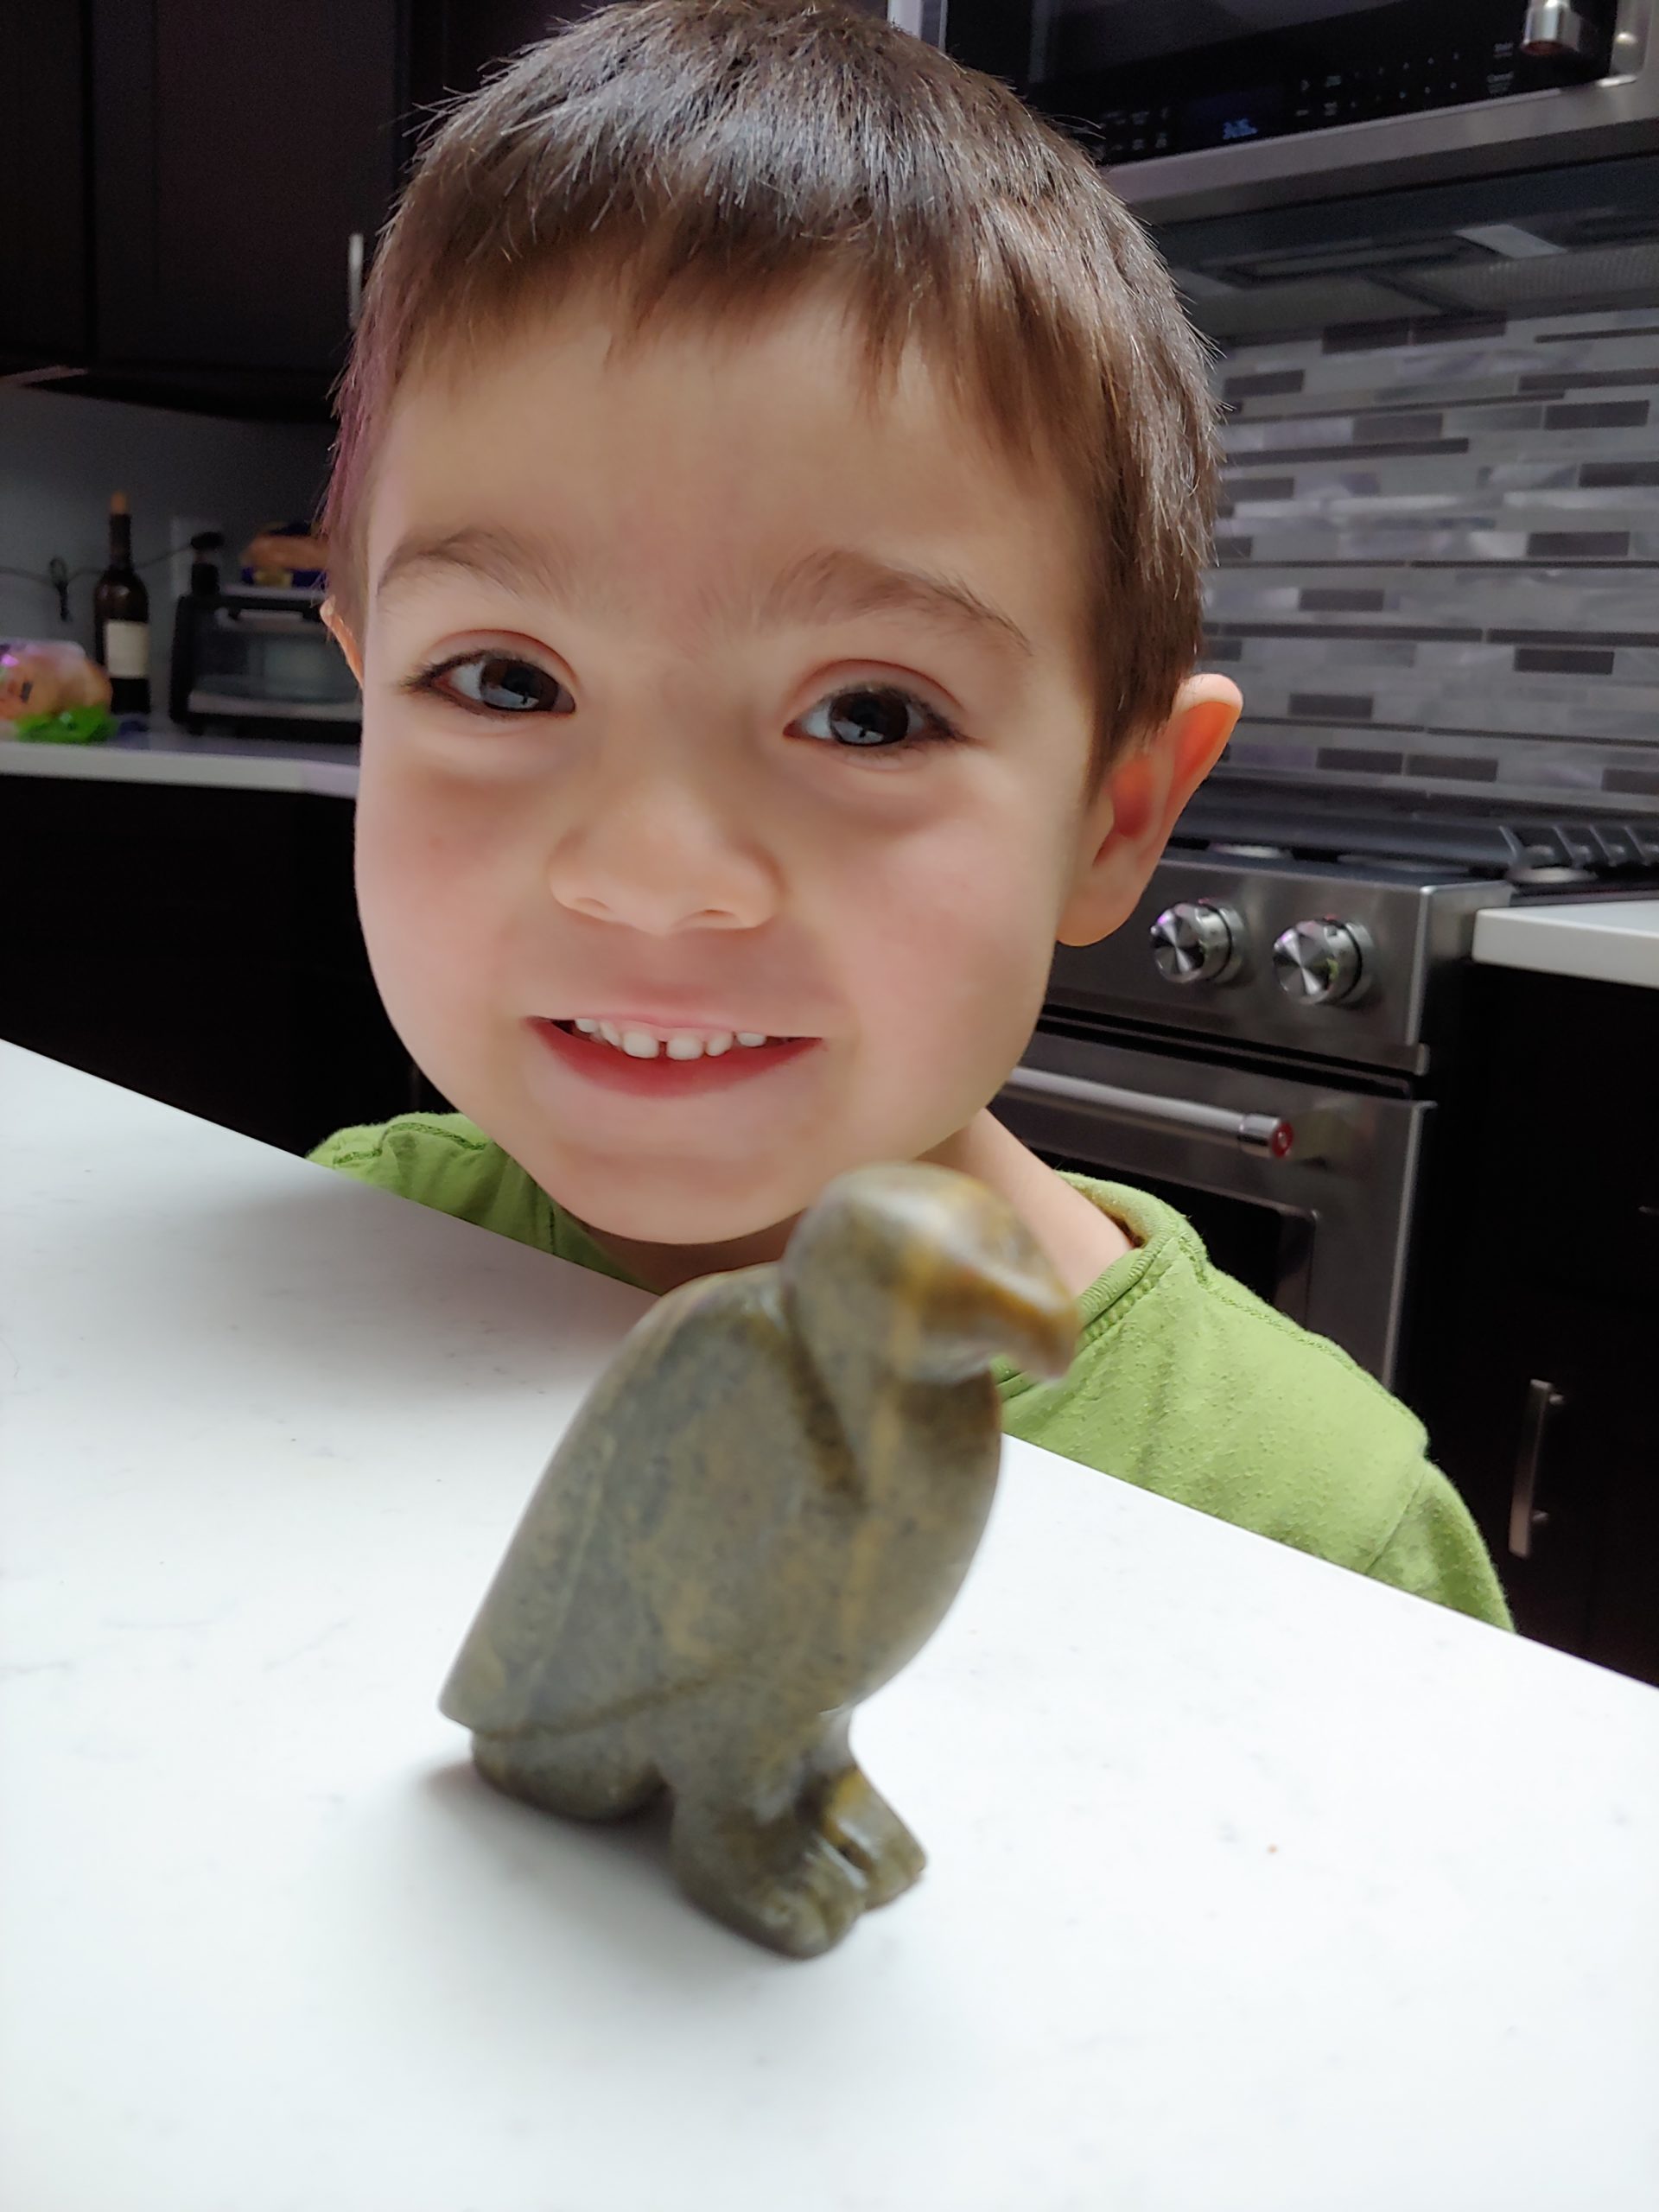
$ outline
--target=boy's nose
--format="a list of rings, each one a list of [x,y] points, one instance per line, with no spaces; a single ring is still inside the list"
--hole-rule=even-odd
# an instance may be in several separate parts
[[[569,911],[655,935],[668,935],[687,929],[753,929],[767,919],[778,906],[778,883],[772,866],[752,844],[735,836],[683,784],[666,779],[648,791],[636,788],[625,798],[613,794],[577,823],[566,819],[548,862],[548,882],[555,899]]]

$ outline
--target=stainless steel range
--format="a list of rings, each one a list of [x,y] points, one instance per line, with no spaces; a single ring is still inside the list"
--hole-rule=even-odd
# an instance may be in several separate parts
[[[997,1103],[999,1116],[1046,1160],[1165,1195],[1192,1218],[1217,1262],[1300,1323],[1335,1340],[1388,1386],[1397,1387],[1410,1319],[1414,1236],[1434,1162],[1436,1125],[1457,1107],[1459,1014],[1478,913],[1523,898],[1620,893],[1659,880],[1659,821],[1456,819],[1427,810],[1347,815],[1323,806],[1299,817],[1277,796],[1209,792],[1192,804],[1131,921],[1097,946],[1059,950],[1039,1030]]]

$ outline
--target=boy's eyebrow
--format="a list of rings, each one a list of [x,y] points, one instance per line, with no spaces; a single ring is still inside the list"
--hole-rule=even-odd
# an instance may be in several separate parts
[[[849,549],[822,549],[801,558],[772,582],[758,601],[752,617],[758,627],[785,620],[811,620],[887,612],[909,613],[926,620],[976,632],[993,631],[1028,657],[1034,653],[1031,641],[1019,625],[957,578],[891,562]],[[568,602],[575,597],[575,563],[568,549],[551,536],[530,537],[499,526],[474,525],[433,536],[415,532],[405,537],[387,558],[376,585],[376,601],[383,601],[393,587],[430,575],[458,571],[521,594],[528,588]]]
[[[808,620],[890,611],[911,613],[925,620],[975,630],[991,628],[1029,656],[1034,652],[1028,637],[1011,618],[985,601],[959,579],[879,559],[851,550],[829,549],[810,554],[785,570],[766,592],[760,609],[760,622],[785,618]]]
[[[499,526],[473,525],[433,536],[412,531],[401,540],[386,560],[374,588],[378,604],[393,586],[451,571],[469,575],[511,590],[522,590],[527,586],[562,598],[569,594],[571,564],[564,549],[553,538],[531,537]]]

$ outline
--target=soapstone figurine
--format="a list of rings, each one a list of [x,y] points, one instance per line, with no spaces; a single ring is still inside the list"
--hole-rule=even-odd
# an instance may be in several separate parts
[[[444,1687],[440,1709],[472,1730],[476,1766],[499,1789],[566,1817],[613,1821],[671,1792],[671,1859],[682,1889],[709,1912],[761,1944],[801,1958],[829,1950],[861,1913],[902,1893],[923,1871],[923,1848],[855,1764],[849,1740],[853,1709],[909,1662],[939,1624],[962,1585],[988,1516],[1000,1460],[1001,1408],[988,1364],[1000,1353],[1051,1379],[1065,1375],[1075,1345],[1077,1309],[1046,1257],[1005,1202],[970,1178],[928,1165],[859,1168],[836,1179],[797,1225],[782,1261],[695,1281],[664,1296],[637,1325],[573,1419],[537,1487]]]

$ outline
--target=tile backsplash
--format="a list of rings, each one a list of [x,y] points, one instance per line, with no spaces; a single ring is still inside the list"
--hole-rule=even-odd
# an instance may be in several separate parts
[[[1337,791],[1362,788],[1659,812],[1659,308],[1356,329],[1233,350],[1217,367],[1229,414],[1226,493],[1209,592],[1206,661],[1238,680],[1247,704],[1226,763],[1231,771]]]

